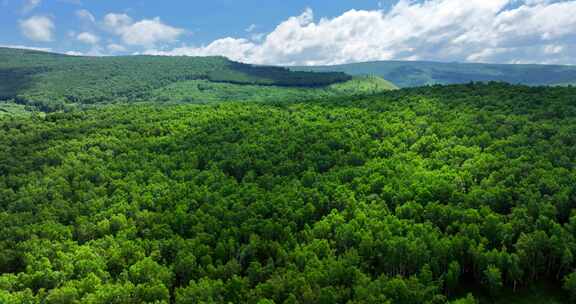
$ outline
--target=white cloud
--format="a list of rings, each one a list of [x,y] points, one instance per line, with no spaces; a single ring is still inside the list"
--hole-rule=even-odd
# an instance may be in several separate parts
[[[125,28],[129,27],[133,22],[132,18],[126,14],[120,14],[110,13],[105,16],[103,22],[103,26],[104,24],[105,28],[112,32],[116,34],[121,34]]]
[[[250,35],[250,39],[254,41],[259,42],[263,40],[266,35],[265,33],[254,33]]]
[[[193,47],[186,47],[176,48],[170,51],[147,50],[144,54],[153,55],[162,55],[185,56],[183,55],[192,56],[203,56],[220,55],[225,56],[234,60],[245,61],[251,61],[247,58],[253,58],[253,54],[256,48],[256,45],[250,41],[246,39],[223,38],[215,41],[207,46],[197,48]]]
[[[7,48],[22,49],[27,50],[31,50],[47,52],[51,52],[52,50],[51,48],[39,47],[34,47],[22,45],[4,45],[0,44],[0,47]]]
[[[65,53],[66,55],[73,56],[81,56],[85,55],[81,52],[75,51],[69,51]]]
[[[280,24],[260,41],[229,37],[217,40],[205,46],[185,46],[168,51],[148,50],[148,54],[173,55],[223,55],[239,61],[262,64],[305,64],[314,65],[390,59],[415,60],[511,62],[556,63],[576,63],[576,10],[576,1],[526,0],[434,0],[419,2],[408,0],[401,0],[388,11],[376,10],[350,10],[337,17],[316,19],[311,9],[307,9],[299,16],[291,17]]]
[[[185,31],[181,29],[164,24],[159,17],[151,19],[145,19],[135,22],[134,22],[132,18],[126,14],[115,14],[111,13],[106,15],[103,22],[104,27],[109,31],[119,36],[125,44],[135,46],[153,47],[160,43],[171,43],[177,41],[178,39]]]
[[[252,24],[246,28],[245,31],[251,33],[249,32],[253,32],[257,27],[257,25],[256,24]]]
[[[48,42],[52,41],[53,37],[53,32],[55,28],[54,24],[50,18],[45,16],[34,16],[27,19],[20,21],[20,28],[24,36],[31,40],[41,42]]]
[[[100,39],[99,38],[99,37],[94,34],[87,32],[82,32],[76,36],[76,39],[81,42],[87,44],[94,45],[98,43]]]
[[[257,32],[256,33],[256,29],[259,27],[255,24],[252,24],[246,28],[245,31],[245,32],[249,33],[249,36],[250,40],[257,42],[259,42],[263,40],[263,39],[266,35],[265,33]]]
[[[107,45],[107,49],[111,52],[115,53],[120,52],[125,52],[127,51],[126,47],[125,47],[121,45],[112,43]]]
[[[549,54],[557,54],[562,53],[562,52],[564,49],[564,47],[560,45],[548,45],[544,46],[544,53]]]
[[[151,46],[161,42],[172,42],[176,41],[178,37],[184,33],[183,30],[163,24],[159,18],[155,18],[150,20],[143,20],[135,23],[125,29],[122,34],[122,38],[125,43],[131,45]]]
[[[94,23],[95,22],[95,18],[91,12],[85,9],[81,9],[76,11],[76,16],[81,20],[85,22],[92,23]]]
[[[26,0],[22,9],[22,12],[25,14],[29,13],[41,4],[42,0]]]

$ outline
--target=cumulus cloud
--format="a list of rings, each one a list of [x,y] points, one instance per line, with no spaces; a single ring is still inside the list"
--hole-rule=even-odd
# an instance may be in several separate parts
[[[245,31],[245,32],[249,33],[250,40],[258,42],[263,40],[262,39],[267,35],[265,33],[257,32],[256,33],[256,29],[259,27],[255,24],[252,24],[246,28]]]
[[[162,22],[159,17],[151,19],[145,19],[138,21],[134,21],[131,17],[126,14],[116,14],[112,13],[105,16],[103,22],[104,27],[109,31],[119,36],[124,44],[134,46],[153,47],[160,43],[171,43],[177,41],[178,39],[185,31],[182,29],[170,26]]]
[[[55,28],[54,24],[50,17],[42,16],[33,16],[27,19],[21,20],[19,24],[22,34],[27,38],[33,41],[42,42],[49,42],[53,40],[53,32]]]
[[[306,65],[334,64],[363,61],[396,59],[409,60],[557,63],[576,63],[576,27],[576,1],[530,0],[431,0],[420,2],[408,0],[400,0],[388,10],[351,10],[334,18],[315,18],[312,9],[306,9],[301,15],[288,18],[260,40],[227,37],[203,46],[186,46],[167,51],[149,50],[147,54],[170,55],[223,55],[239,61],[261,64]]]
[[[99,41],[100,40],[98,36],[89,32],[83,32],[79,34],[76,37],[77,40],[83,43],[93,45],[97,44]]]
[[[125,28],[129,27],[133,22],[132,18],[126,14],[122,14],[110,13],[104,17],[103,23],[106,29],[107,29],[112,32],[117,34],[121,34]]]

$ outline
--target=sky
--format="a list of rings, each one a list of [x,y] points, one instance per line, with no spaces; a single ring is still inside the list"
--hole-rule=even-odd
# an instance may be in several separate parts
[[[0,46],[38,49],[74,55],[102,56],[135,54],[193,56],[222,55],[238,61],[257,64],[292,65],[324,65],[381,60],[421,60],[453,62],[576,64],[576,0],[293,0],[33,0],[0,0]]]

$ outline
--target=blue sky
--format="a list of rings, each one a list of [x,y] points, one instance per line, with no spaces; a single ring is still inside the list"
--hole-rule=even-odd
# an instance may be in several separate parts
[[[350,9],[378,9],[381,2],[374,0],[350,0],[338,1],[322,0],[318,1],[296,0],[211,0],[207,1],[201,0],[141,0],[137,1],[115,0],[48,0],[38,1],[36,6],[29,8],[35,1],[21,0],[0,0],[0,45],[29,45],[39,47],[48,47],[58,51],[82,50],[89,51],[89,46],[79,44],[66,35],[71,31],[82,32],[83,28],[76,15],[77,10],[84,9],[90,12],[97,20],[110,13],[125,13],[135,19],[150,19],[158,17],[165,23],[188,31],[181,40],[191,44],[203,45],[222,37],[232,36],[237,37],[248,37],[251,35],[245,31],[252,26],[253,30],[261,32],[272,31],[278,23],[292,16],[300,15],[306,8],[311,8],[321,16],[337,16]],[[32,41],[24,36],[19,29],[19,21],[33,15],[50,16],[56,25],[53,42]]]
[[[239,61],[267,64],[332,64],[376,60],[428,60],[474,62],[576,64],[576,0],[390,0],[386,1],[364,0],[216,0],[204,1],[138,0],[0,0],[0,46],[40,48],[57,52],[81,55],[151,54],[162,55],[223,55]]]

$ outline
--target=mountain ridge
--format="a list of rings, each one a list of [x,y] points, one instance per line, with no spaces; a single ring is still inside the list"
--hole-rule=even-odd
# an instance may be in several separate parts
[[[292,71],[284,67],[252,65],[233,61],[221,56],[199,57],[178,57],[141,55],[135,56],[103,57],[75,56],[18,49],[0,48],[0,100],[12,101],[18,104],[31,106],[46,112],[62,110],[71,105],[80,105],[124,102],[128,103],[141,102],[192,102],[196,103],[230,101],[289,101],[306,100],[339,96],[366,95],[397,88],[386,81],[367,77],[354,77],[341,72],[318,72]]]
[[[526,64],[467,63],[459,62],[412,61],[375,61],[323,66],[293,66],[288,68],[295,71],[336,72],[342,72],[352,75],[364,75],[369,74],[379,76],[390,81],[401,88],[440,84],[458,84],[470,82],[480,82],[499,81],[514,84],[533,85],[567,85],[576,84],[576,66],[566,65]]]

